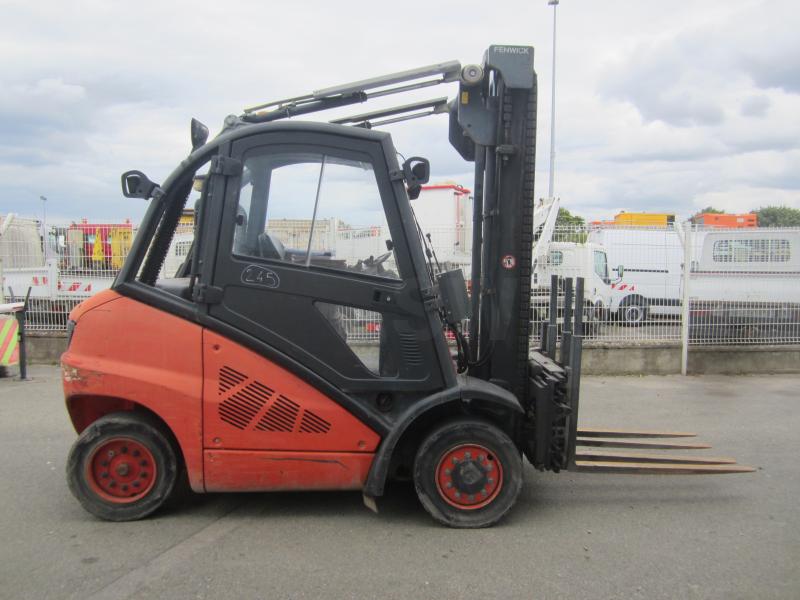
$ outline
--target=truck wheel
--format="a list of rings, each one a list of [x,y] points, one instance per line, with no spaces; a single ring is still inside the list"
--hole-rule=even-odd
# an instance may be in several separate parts
[[[414,481],[417,494],[423,506],[434,519],[447,526],[459,528],[478,528],[491,526],[502,518],[516,502],[522,486],[522,462],[519,450],[505,433],[487,422],[471,419],[459,419],[447,423],[427,436],[418,449],[414,465]]]
[[[67,461],[67,478],[70,490],[87,511],[103,519],[113,521],[125,521],[141,519],[158,509],[169,497],[175,487],[178,473],[177,453],[170,440],[158,423],[144,415],[122,411],[104,416],[85,429],[73,445]]]
[[[642,325],[648,316],[648,308],[645,299],[640,297],[629,297],[624,300],[618,312],[619,317],[622,322],[627,325]]]

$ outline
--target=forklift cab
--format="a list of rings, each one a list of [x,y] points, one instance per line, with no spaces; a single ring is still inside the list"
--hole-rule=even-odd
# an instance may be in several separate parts
[[[454,370],[436,309],[422,300],[434,294],[420,246],[407,242],[418,236],[389,134],[335,125],[308,123],[279,123],[233,129],[202,148],[165,182],[165,202],[172,210],[147,216],[143,229],[157,224],[149,250],[136,247],[117,284],[160,302],[175,303],[174,284],[166,283],[170,274],[155,270],[162,259],[154,250],[167,245],[177,208],[190,197],[181,181],[194,179],[197,172],[209,169],[196,217],[197,238],[184,266],[183,291],[177,299],[210,326],[260,349],[282,354],[347,393],[372,403],[380,392],[384,406],[407,402],[413,396],[437,390],[454,381]],[[380,343],[377,352],[363,342],[379,331]]]

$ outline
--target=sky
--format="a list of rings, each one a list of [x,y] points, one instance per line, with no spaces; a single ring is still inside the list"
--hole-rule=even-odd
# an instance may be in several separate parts
[[[331,85],[448,60],[478,64],[490,43],[534,45],[539,87],[536,195],[546,196],[549,172],[553,8],[544,0],[472,2],[253,1],[201,2],[0,0],[0,212],[42,217],[42,196],[46,196],[47,221],[141,219],[145,201],[121,197],[118,176],[127,169],[140,169],[159,182],[189,153],[189,119],[200,118],[216,135],[225,116],[262,101],[298,95]],[[591,219],[609,218],[619,211],[673,212],[685,218],[707,205],[735,213],[775,204],[800,207],[800,12],[790,0],[711,0],[681,3],[663,0],[562,0],[557,9],[555,191],[565,208]],[[470,187],[472,166],[459,158],[447,141],[447,117],[439,116],[389,127],[399,152],[431,159],[433,181],[451,180]],[[456,94],[453,85],[420,91],[413,99]],[[351,114],[411,100],[397,96],[387,102],[350,108]]]

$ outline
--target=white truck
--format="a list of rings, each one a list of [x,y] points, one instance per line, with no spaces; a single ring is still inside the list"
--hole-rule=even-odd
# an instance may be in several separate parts
[[[690,314],[690,336],[696,340],[716,341],[723,339],[738,341],[770,341],[777,338],[787,341],[800,341],[800,229],[749,229],[743,230],[705,232],[697,259],[692,262],[689,280]]]

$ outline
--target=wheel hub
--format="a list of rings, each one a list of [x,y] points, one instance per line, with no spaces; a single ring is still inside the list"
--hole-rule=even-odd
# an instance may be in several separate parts
[[[632,305],[627,307],[626,312],[626,317],[629,322],[639,322],[642,318],[642,309],[637,305]]]
[[[138,500],[146,495],[154,485],[157,475],[157,469],[153,455],[144,444],[129,438],[112,438],[99,445],[92,454],[87,464],[86,480],[91,489],[105,500],[116,503],[129,503]]]
[[[490,450],[482,446],[474,444],[466,444],[450,449],[443,454],[436,469],[436,481],[438,490],[444,500],[455,507],[467,510],[477,509],[487,505],[495,499],[502,487],[502,467],[500,462]]]

